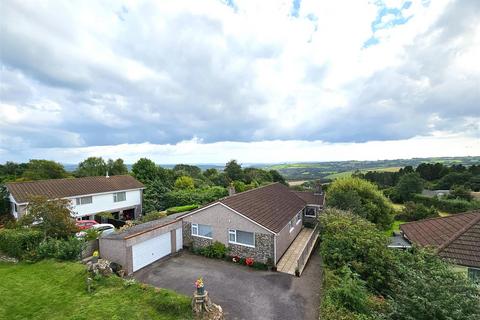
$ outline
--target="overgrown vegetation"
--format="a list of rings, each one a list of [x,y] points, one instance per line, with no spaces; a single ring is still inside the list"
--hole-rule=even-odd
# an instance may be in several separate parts
[[[409,251],[394,251],[387,248],[388,238],[371,223],[354,214],[329,208],[320,216],[321,232],[321,245],[320,249],[326,267],[324,292],[321,307],[321,319],[433,319],[477,319],[480,315],[480,288],[468,280],[465,275],[457,273],[451,266],[430,252],[417,249]]]

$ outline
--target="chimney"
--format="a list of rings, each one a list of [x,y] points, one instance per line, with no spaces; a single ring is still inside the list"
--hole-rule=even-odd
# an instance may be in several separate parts
[[[234,188],[233,184],[230,184],[228,187],[228,192],[229,196],[231,196],[235,194],[236,193],[235,186]]]
[[[315,195],[319,195],[323,194],[322,186],[320,180],[317,180],[315,185],[314,192]]]
[[[109,178],[108,169],[106,172],[106,178]]]

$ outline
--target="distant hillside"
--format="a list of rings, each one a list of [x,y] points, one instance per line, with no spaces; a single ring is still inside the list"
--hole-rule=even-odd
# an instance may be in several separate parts
[[[408,165],[415,167],[424,162],[434,163],[438,162],[449,165],[454,164],[462,164],[468,166],[474,164],[480,164],[480,155],[473,157],[453,157],[431,158],[419,158],[390,160],[368,161],[345,161],[323,162],[295,163],[290,163],[260,166],[266,169],[271,169],[278,170],[288,180],[335,179],[344,176],[348,176],[357,170],[363,171],[363,172],[376,170],[379,171],[397,171],[401,168]]]

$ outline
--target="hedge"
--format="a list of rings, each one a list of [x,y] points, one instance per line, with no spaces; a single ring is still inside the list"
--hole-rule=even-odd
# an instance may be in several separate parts
[[[43,239],[43,234],[41,231],[26,229],[4,229],[0,231],[0,251],[12,257],[21,258],[26,255],[29,251],[35,250]]]
[[[448,213],[459,213],[480,208],[480,201],[472,201],[470,202],[465,200],[455,199],[446,199],[434,197],[432,198],[417,194],[414,196],[413,201],[419,203],[423,204],[427,206],[433,206],[439,210],[444,211]]]
[[[195,204],[193,204],[191,205],[179,206],[168,208],[166,211],[168,215],[172,214],[177,213],[188,211],[198,208],[199,206]]]

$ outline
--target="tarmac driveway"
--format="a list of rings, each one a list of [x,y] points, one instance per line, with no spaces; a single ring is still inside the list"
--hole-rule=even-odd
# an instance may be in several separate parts
[[[320,297],[321,276],[320,257],[315,251],[300,278],[278,272],[260,271],[225,261],[205,258],[185,252],[181,254],[153,264],[135,273],[134,277],[139,281],[159,287],[166,288],[191,296],[194,290],[194,282],[199,276],[203,277],[206,289],[214,303],[221,305],[224,310],[226,319],[246,319],[250,320],[259,319],[317,320]]]

